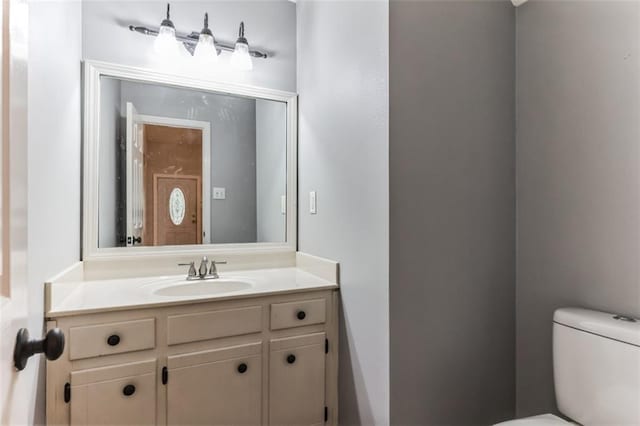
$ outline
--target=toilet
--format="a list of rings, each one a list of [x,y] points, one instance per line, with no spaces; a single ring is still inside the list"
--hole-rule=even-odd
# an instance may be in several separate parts
[[[560,412],[571,420],[567,421],[551,414],[546,414],[498,423],[502,426],[582,425],[587,426],[611,425],[622,426],[640,425],[640,320],[613,314],[574,308],[564,308],[556,310],[553,319],[553,346],[554,380],[557,404]]]

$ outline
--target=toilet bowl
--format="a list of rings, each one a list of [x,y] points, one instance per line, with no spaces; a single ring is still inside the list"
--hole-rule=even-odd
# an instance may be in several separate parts
[[[571,423],[564,420],[554,415],[550,414],[543,414],[545,415],[540,415],[521,419],[511,420],[503,422],[496,424],[496,426],[500,425],[501,426],[562,426],[562,425],[566,426],[575,425],[575,423]]]
[[[575,423],[569,422],[551,414],[547,414],[504,422],[497,424],[502,426],[583,425],[640,425],[640,320],[624,316],[575,308],[556,309],[553,319],[553,360],[554,382],[558,411]]]

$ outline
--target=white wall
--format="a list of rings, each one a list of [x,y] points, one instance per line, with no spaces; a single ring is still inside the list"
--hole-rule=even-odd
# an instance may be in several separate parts
[[[180,62],[170,68],[158,62],[153,53],[153,38],[129,31],[128,25],[140,25],[157,28],[164,17],[167,1],[111,1],[91,0],[83,2],[83,58],[142,67],[169,70],[185,75],[214,78],[295,92],[296,82],[296,4],[287,0],[251,1],[172,1],[172,19],[178,31],[184,33],[202,29],[204,12],[209,12],[210,27],[218,40],[232,43],[236,41],[240,21],[244,21],[246,26],[246,36],[251,46],[272,52],[274,56],[267,59],[254,59],[254,71],[249,73],[232,72],[222,64],[220,72],[199,73],[196,67]],[[220,59],[226,63],[230,54],[224,53]]]
[[[265,100],[256,100],[256,196],[257,242],[283,242],[286,238],[286,215],[282,214],[281,203],[281,197],[286,195],[286,162],[287,108],[285,103]]]
[[[342,310],[340,352],[340,424],[351,424],[380,425],[389,424],[389,359],[388,286],[389,245],[388,116],[388,1],[306,1],[298,1],[299,178],[299,250],[340,261]],[[310,215],[308,209],[308,193],[314,189],[318,193],[318,215]]]
[[[43,325],[44,281],[79,259],[80,255],[80,216],[81,90],[80,81],[81,39],[81,6],[79,2],[31,2],[29,7],[30,29],[29,39],[28,154],[28,278],[30,309],[33,321],[29,328],[34,337],[41,335]],[[44,419],[44,357],[31,358],[29,369],[40,366],[33,382],[38,384],[37,393],[14,395],[15,398],[29,398],[33,408],[28,423],[42,423]],[[55,26],[51,22],[64,23]]]

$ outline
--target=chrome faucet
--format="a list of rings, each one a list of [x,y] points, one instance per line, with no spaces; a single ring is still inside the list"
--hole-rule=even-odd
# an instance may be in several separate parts
[[[207,274],[208,260],[206,256],[203,256],[198,271],[200,279],[204,279],[205,278]]]
[[[216,260],[209,261],[205,255],[201,261],[198,270],[196,270],[194,261],[187,263],[181,263],[177,265],[182,266],[189,266],[188,274],[186,280],[203,280],[218,279],[219,275],[217,271],[216,265],[221,264],[226,264],[226,261],[214,261]],[[210,263],[210,269],[208,266]]]

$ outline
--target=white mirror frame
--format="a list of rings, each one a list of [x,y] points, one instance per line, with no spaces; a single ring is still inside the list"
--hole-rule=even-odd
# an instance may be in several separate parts
[[[83,147],[83,260],[116,260],[133,256],[162,257],[193,255],[219,255],[241,253],[262,253],[295,252],[297,247],[297,94],[289,92],[215,81],[197,79],[146,69],[94,61],[84,61],[84,124]],[[194,89],[282,102],[287,104],[287,112],[286,209],[286,241],[281,243],[204,244],[200,245],[122,247],[98,248],[99,214],[98,202],[100,113],[100,80],[102,76]]]

